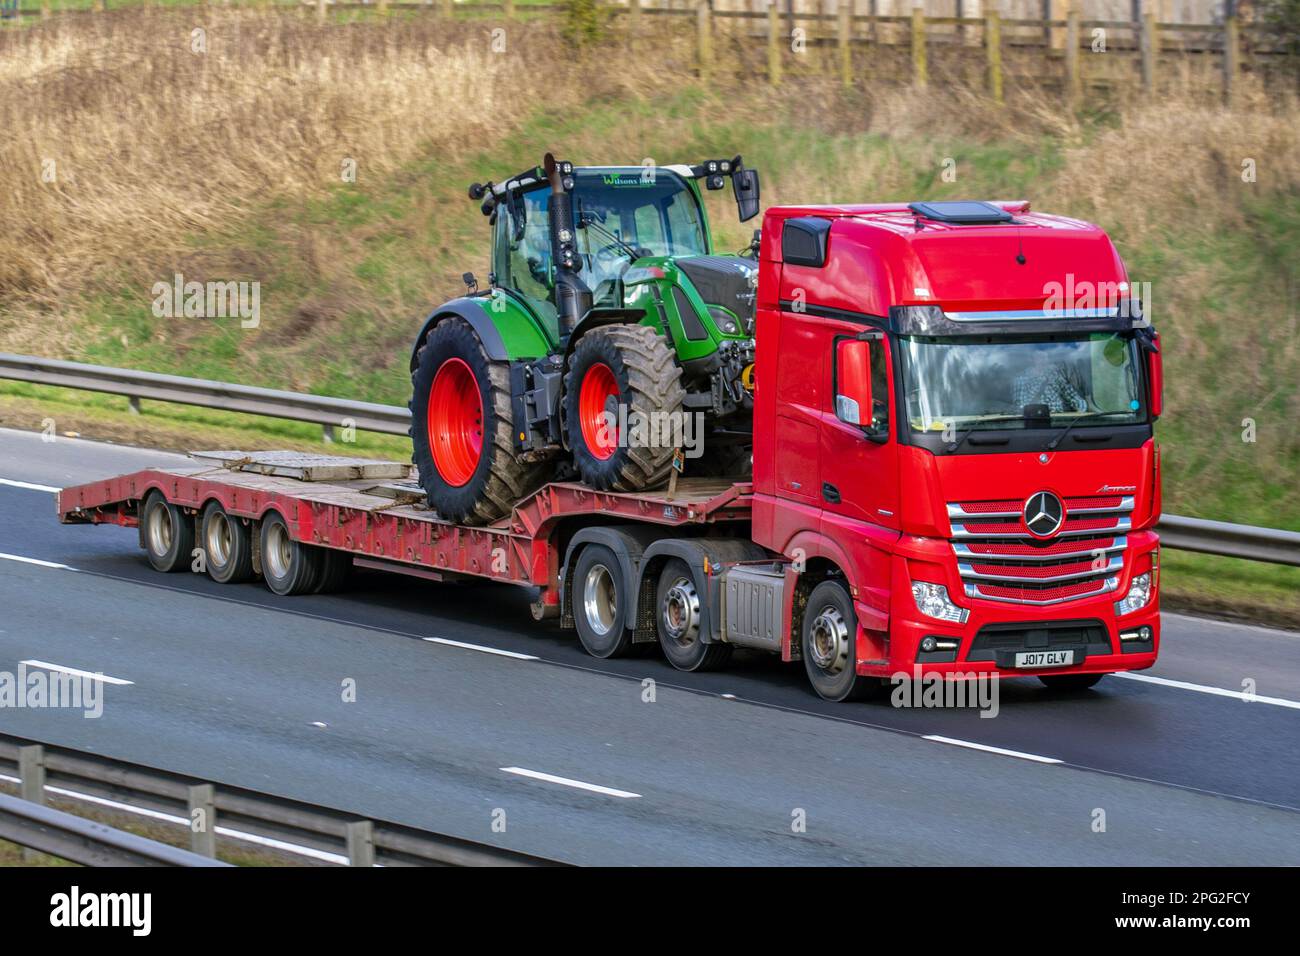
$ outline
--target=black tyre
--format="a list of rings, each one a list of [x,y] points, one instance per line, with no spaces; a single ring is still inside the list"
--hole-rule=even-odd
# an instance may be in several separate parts
[[[324,571],[324,550],[292,540],[287,524],[277,512],[268,512],[262,520],[260,530],[260,562],[264,581],[269,589],[280,596],[294,596],[313,592],[320,582]]]
[[[706,643],[700,638],[701,620],[701,597],[697,591],[691,570],[683,560],[674,558],[667,562],[660,575],[656,592],[656,620],[660,645],[667,660],[677,669],[685,671],[705,671],[717,669],[727,662],[731,656],[732,646],[724,643]]]
[[[1085,690],[1095,686],[1106,674],[1072,674],[1070,675],[1039,675],[1039,680],[1048,688],[1055,691],[1072,692]]]
[[[849,591],[840,580],[826,580],[817,585],[810,595],[804,612],[802,630],[802,655],[809,680],[817,694],[826,700],[837,701],[861,700],[877,695],[884,686],[879,679],[859,676],[856,672],[856,639],[858,623]]]
[[[251,580],[254,576],[252,532],[248,523],[239,517],[229,515],[218,501],[211,501],[205,508],[202,516],[200,541],[204,552],[206,569],[209,576],[218,583],[239,583]]]
[[[166,573],[190,569],[192,565],[195,537],[193,520],[176,506],[168,502],[160,492],[153,490],[146,495],[140,509],[141,536],[149,562],[155,570]]]
[[[329,549],[319,549],[321,553],[322,569],[320,580],[315,588],[313,593],[334,593],[344,588],[350,578],[353,567],[352,556],[345,552]]]
[[[490,361],[474,329],[461,318],[447,318],[437,324],[418,351],[411,399],[413,459],[431,507],[448,520],[470,524],[487,524],[509,513],[516,502],[547,482],[550,469],[547,463],[527,463],[517,459],[514,450],[508,363]]]
[[[685,392],[681,384],[681,370],[667,341],[650,327],[637,325],[613,325],[595,329],[583,336],[574,350],[565,379],[564,411],[567,436],[581,480],[597,489],[629,492],[657,487],[667,481],[673,458],[675,427],[680,428],[680,415]],[[627,435],[618,430],[625,421],[629,427]]]
[[[574,567],[571,592],[575,622],[580,641],[590,655],[604,659],[625,656],[632,646],[631,633],[626,624],[629,591],[618,560],[610,549],[602,545],[588,545],[579,554]]]

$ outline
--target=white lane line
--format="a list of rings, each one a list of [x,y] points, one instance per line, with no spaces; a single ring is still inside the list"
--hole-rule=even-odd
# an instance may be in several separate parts
[[[347,865],[349,861],[346,855],[332,853],[226,827],[216,826],[216,834],[245,842],[331,863]],[[188,818],[146,808],[137,807],[109,799],[48,785],[45,789],[47,793],[99,805],[168,823],[189,827],[190,822]],[[16,784],[20,784],[20,778],[0,773],[0,780]]]
[[[14,480],[8,479],[0,478],[0,485],[30,490],[52,493],[58,493],[61,489],[57,487]]]
[[[65,564],[5,553],[0,553],[0,559],[13,561],[35,565],[44,567],[74,571],[78,570]]]
[[[641,794],[607,787],[518,767],[502,767],[500,771],[525,777],[575,788],[610,796],[622,798],[640,798]]]
[[[1021,752],[937,735],[923,735],[923,739],[1002,755],[1015,757],[1045,764],[1060,764],[1064,762],[1059,759]]]
[[[108,676],[101,673],[95,673],[79,669],[37,660],[24,660],[19,663],[29,666],[46,669],[116,685],[134,685],[133,681]]]
[[[490,647],[442,638],[430,637],[424,637],[424,641],[438,644],[472,650],[499,656],[522,660],[539,660],[536,656],[513,652]]]
[[[1243,691],[1237,691],[1206,685],[1197,684],[1130,672],[1120,672],[1112,676],[1213,695],[1233,698],[1250,703],[1262,703],[1294,709],[1300,709],[1300,702],[1280,698],[1248,694]]]
[[[1294,639],[1298,632],[1294,629],[1277,628],[1245,622],[1225,620],[1166,611],[1161,611],[1161,618],[1165,620],[1170,619],[1187,621],[1199,625],[1209,625],[1260,632],[1267,635],[1285,638]]]

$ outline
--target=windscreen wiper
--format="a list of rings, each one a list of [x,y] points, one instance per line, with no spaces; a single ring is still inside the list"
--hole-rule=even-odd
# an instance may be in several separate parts
[[[1082,421],[1091,420],[1116,415],[1127,415],[1131,413],[1123,410],[1111,410],[1092,412],[1078,416],[1066,425],[1062,431],[1046,446],[1048,450],[1055,450],[1069,433],[1073,427]]]
[[[579,218],[579,227],[584,228],[594,228],[622,249],[629,258],[634,261],[642,256],[640,251],[628,243],[597,220],[586,214],[581,214]]]
[[[1001,415],[987,418],[979,419],[979,423],[994,422],[1022,422],[1025,420],[1023,415]],[[958,450],[969,436],[974,432],[982,429],[972,426],[965,431],[958,440],[949,444],[948,451],[952,453]]]

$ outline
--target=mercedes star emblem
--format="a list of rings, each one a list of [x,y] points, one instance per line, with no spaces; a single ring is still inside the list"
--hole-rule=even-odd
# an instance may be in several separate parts
[[[1024,504],[1024,521],[1030,532],[1036,536],[1045,538],[1053,535],[1060,529],[1065,517],[1065,511],[1062,501],[1055,495],[1046,491],[1041,491],[1031,496]]]

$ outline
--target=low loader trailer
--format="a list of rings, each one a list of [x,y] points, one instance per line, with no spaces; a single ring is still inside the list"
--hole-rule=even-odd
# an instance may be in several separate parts
[[[1049,686],[1083,689],[1109,673],[1151,667],[1159,650],[1159,456],[1152,430],[1162,404],[1159,341],[1131,292],[1123,264],[1105,232],[1084,222],[1033,213],[1021,202],[779,207],[767,210],[757,246],[753,367],[744,376],[752,398],[752,477],[677,477],[653,489],[604,491],[578,481],[552,481],[519,497],[505,515],[485,524],[446,520],[432,507],[410,464],[272,452],[196,452],[192,465],[147,470],[61,490],[57,506],[62,522],[136,526],[149,561],[158,571],[203,571],[221,583],[261,579],[275,593],[290,596],[340,588],[353,567],[400,572],[435,581],[478,577],[537,589],[533,615],[573,629],[589,654],[608,659],[656,643],[672,666],[689,671],[722,667],[736,646],[766,651],[803,666],[814,691],[830,701],[870,697],[895,676],[1036,676]],[[614,375],[604,408],[615,423],[624,384]]]

